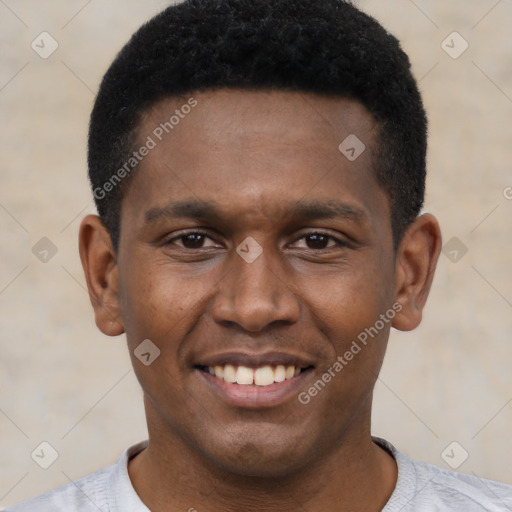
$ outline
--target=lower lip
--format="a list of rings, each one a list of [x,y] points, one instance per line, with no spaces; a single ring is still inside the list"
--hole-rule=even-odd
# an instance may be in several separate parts
[[[311,368],[298,375],[279,383],[274,383],[268,386],[246,385],[240,385],[236,383],[229,383],[201,370],[196,370],[200,376],[218,396],[231,406],[254,409],[268,407],[274,407],[279,405],[291,398],[296,398],[304,385],[304,381],[311,372]]]

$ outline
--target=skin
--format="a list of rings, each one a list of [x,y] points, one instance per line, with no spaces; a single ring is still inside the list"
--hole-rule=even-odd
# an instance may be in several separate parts
[[[389,200],[372,173],[374,149],[378,143],[375,122],[363,105],[347,99],[286,92],[217,90],[194,94],[198,104],[142,161],[122,203],[120,240],[117,258],[107,231],[97,216],[86,216],[80,227],[80,253],[99,330],[114,337],[125,332],[135,372],[143,389],[150,446],[129,462],[130,479],[143,502],[154,512],[167,510],[232,511],[381,511],[396,485],[397,469],[394,459],[370,439],[372,392],[382,363],[391,326],[408,331],[419,325],[441,247],[440,227],[433,215],[423,214],[410,225],[395,255],[393,247]],[[255,352],[282,351],[308,360],[314,367],[305,374],[296,393],[275,405],[251,408],[230,405],[211,388],[194,365],[204,357],[232,350]],[[352,341],[398,302],[402,310],[306,406],[297,399],[298,392],[307,391],[351,346]],[[219,208],[220,218],[173,217],[165,207],[175,201],[211,201]],[[187,100],[172,98],[157,103],[141,120],[140,142]],[[291,211],[303,201],[343,201],[346,213],[332,218],[312,218]],[[367,149],[352,163],[337,148],[350,133],[365,143]],[[146,367],[134,355],[135,348],[148,338],[162,351],[159,358]],[[241,258],[235,249],[250,235],[264,250],[252,264]],[[207,237],[184,237],[184,231],[198,229],[208,232]]]

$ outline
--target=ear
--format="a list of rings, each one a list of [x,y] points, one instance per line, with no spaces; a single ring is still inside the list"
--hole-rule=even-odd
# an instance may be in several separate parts
[[[416,219],[407,230],[397,251],[395,274],[395,301],[400,303],[402,307],[393,320],[392,326],[400,330],[407,331],[415,329],[421,322],[423,309],[430,291],[442,243],[440,228],[436,218],[430,214],[423,214]]]
[[[124,327],[121,316],[118,273],[115,254],[109,232],[97,215],[88,215],[81,223],[79,233],[79,252],[86,279],[89,295],[95,314],[96,325],[105,335],[116,336],[124,333]]]

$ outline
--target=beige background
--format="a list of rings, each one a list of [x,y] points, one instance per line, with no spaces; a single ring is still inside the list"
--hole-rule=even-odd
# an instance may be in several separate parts
[[[101,0],[0,0],[0,106],[1,110],[0,267],[1,352],[0,367],[0,504],[4,506],[32,496],[115,462],[124,448],[146,437],[140,390],[132,372],[123,337],[110,339],[95,328],[77,250],[77,230],[81,217],[95,210],[86,177],[86,133],[89,114],[98,84],[109,63],[134,30],[168,3],[163,1]],[[423,93],[430,120],[429,172],[427,210],[438,215],[446,242],[456,236],[469,252],[455,264],[442,254],[423,324],[413,333],[392,332],[388,355],[376,391],[373,431],[414,458],[449,468],[441,454],[451,442],[458,442],[448,461],[460,462],[465,449],[469,455],[458,471],[512,483],[512,340],[512,283],[511,270],[512,200],[507,200],[503,191],[512,186],[512,146],[510,132],[512,108],[512,47],[511,42],[512,0],[365,0],[358,3],[400,38],[410,56]],[[59,457],[47,471],[36,465],[29,454],[44,440],[57,450]],[[39,58],[30,44],[42,31],[48,31],[60,45],[48,59]],[[440,47],[443,40],[455,30],[470,44],[468,50],[455,60]],[[31,250],[42,237],[48,237],[59,251],[45,264]],[[462,41],[450,37],[447,42],[457,51]]]

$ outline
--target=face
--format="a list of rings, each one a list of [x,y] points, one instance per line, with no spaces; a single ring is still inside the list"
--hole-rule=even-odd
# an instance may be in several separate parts
[[[126,333],[136,375],[143,389],[151,443],[173,439],[192,454],[216,466],[240,474],[269,476],[290,473],[329,456],[342,443],[350,443],[369,434],[372,391],[383,359],[390,326],[398,321],[389,313],[400,294],[396,270],[388,198],[373,176],[376,125],[364,107],[350,100],[286,92],[250,92],[218,90],[193,95],[197,103],[192,109],[179,109],[188,100],[169,99],[159,103],[142,119],[139,143],[155,142],[142,160],[123,201],[118,259],[114,271],[120,324]],[[360,146],[340,152],[339,145],[350,135],[355,135],[367,148],[356,158]],[[178,108],[180,119],[168,134],[161,127]],[[159,352],[159,356],[147,365],[135,356],[145,339],[146,364]]]

